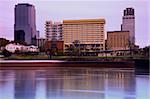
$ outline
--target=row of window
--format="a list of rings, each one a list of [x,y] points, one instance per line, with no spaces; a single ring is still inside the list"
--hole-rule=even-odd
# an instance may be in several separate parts
[[[80,39],[80,42],[104,42],[103,39],[93,39],[95,40],[91,39]],[[65,42],[70,42],[75,40],[73,39],[67,38],[69,39],[65,39]]]
[[[62,31],[51,31],[47,30],[44,32],[50,32],[48,33],[54,32],[58,32],[62,33]]]
[[[69,36],[73,35],[77,36],[75,35],[86,36],[95,36],[100,37],[98,36],[103,37],[104,37],[104,34],[92,33],[65,33],[65,36]]]
[[[95,33],[99,32],[97,33],[102,32],[103,34],[104,31],[100,29],[94,29],[96,30],[91,29],[87,30],[89,29],[83,30],[71,29],[68,29],[64,30],[64,32],[97,32]],[[63,32],[63,31],[62,31],[62,32]]]
[[[81,30],[84,29],[105,29],[102,27],[97,27],[93,26],[95,27],[66,27],[62,28],[63,30],[68,29],[77,29]]]
[[[123,17],[123,19],[136,19],[133,17]]]

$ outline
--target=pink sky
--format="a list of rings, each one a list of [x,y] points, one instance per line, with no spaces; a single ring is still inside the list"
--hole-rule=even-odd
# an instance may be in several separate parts
[[[14,28],[13,30],[14,20],[14,6],[19,3],[29,3],[34,5],[36,9],[36,24],[37,28],[40,32],[40,36],[44,38],[44,25],[46,20],[63,21],[61,20],[68,19],[82,19],[89,18],[87,19],[94,18],[104,18],[106,19],[106,23],[105,27],[106,31],[115,31],[120,30],[120,25],[122,21],[123,10],[128,7],[133,7],[135,10],[136,22],[135,26],[136,30],[135,29],[136,39],[136,44],[140,45],[140,47],[143,47],[147,45],[150,45],[150,28],[147,27],[150,27],[150,13],[147,12],[150,12],[150,4],[149,0],[103,0],[105,1],[99,0],[72,0],[68,1],[60,0],[55,1],[53,0],[0,0],[0,13],[1,11],[0,18],[0,37],[2,37],[6,38],[10,40],[13,40],[14,32],[13,34]]]

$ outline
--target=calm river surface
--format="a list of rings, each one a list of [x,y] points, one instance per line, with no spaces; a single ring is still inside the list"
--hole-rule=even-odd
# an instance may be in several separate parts
[[[29,69],[24,70],[20,69],[12,70],[0,70],[0,99],[149,99],[150,97],[149,92],[148,94],[149,88],[149,80],[150,76],[148,75],[135,75],[133,70],[115,69],[111,68],[107,69],[95,68],[70,68],[66,67],[60,68],[59,67],[55,68],[51,67],[53,68],[42,68],[29,70]]]

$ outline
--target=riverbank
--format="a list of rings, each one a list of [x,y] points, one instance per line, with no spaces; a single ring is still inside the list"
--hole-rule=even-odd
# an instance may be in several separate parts
[[[8,67],[94,67],[109,68],[134,68],[134,63],[132,62],[126,62],[122,61],[118,62],[106,61],[100,62],[102,61],[69,61],[53,60],[1,60],[0,65],[1,68]]]
[[[0,60],[0,69],[8,69],[6,70],[11,69],[35,69],[42,68],[40,69],[47,68],[58,68],[56,67],[60,68],[60,67],[64,68],[68,67],[72,68],[79,67],[83,68],[87,67],[92,68],[119,68],[130,69],[135,70],[135,74],[139,75],[144,74],[149,75],[149,60],[137,59],[132,60],[134,61],[71,61],[55,60]]]

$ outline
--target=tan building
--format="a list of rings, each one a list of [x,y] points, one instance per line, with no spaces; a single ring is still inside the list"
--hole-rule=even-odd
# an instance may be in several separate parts
[[[107,33],[107,49],[112,50],[127,50],[129,49],[128,45],[129,47],[129,36],[130,38],[129,34],[130,35],[129,31],[110,31],[108,32]]]
[[[105,20],[103,19],[84,19],[82,20],[64,20],[63,23],[63,30],[64,42],[65,46],[68,45],[72,44],[72,42],[76,41],[74,40],[78,40],[79,41],[81,46],[83,47],[84,45],[84,48],[87,47],[95,48],[100,50],[104,50],[105,46],[105,39],[104,30]]]

